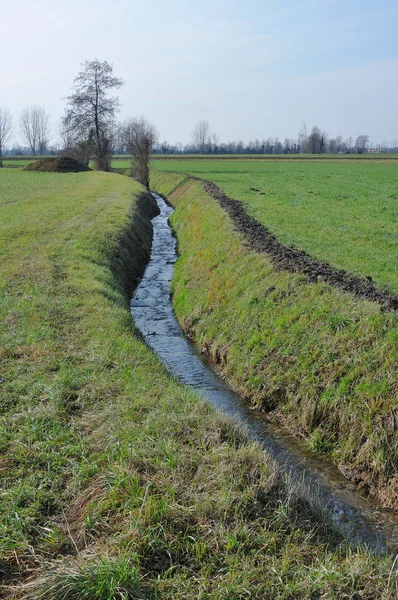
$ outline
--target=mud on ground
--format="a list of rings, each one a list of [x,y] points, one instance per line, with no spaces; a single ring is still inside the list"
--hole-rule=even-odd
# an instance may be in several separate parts
[[[28,165],[21,170],[26,171],[51,172],[67,173],[70,172],[76,173],[77,172],[92,171],[89,167],[72,158],[66,157],[52,157],[48,158],[42,159]]]
[[[237,230],[244,234],[251,248],[259,252],[268,254],[277,268],[305,274],[310,282],[324,281],[335,287],[351,293],[356,296],[378,303],[383,310],[398,310],[398,296],[374,284],[370,276],[363,278],[354,276],[344,270],[337,269],[327,263],[322,262],[311,256],[304,251],[281,243],[276,238],[266,227],[247,214],[242,202],[229,197],[215,184],[206,180],[192,177],[203,184],[204,191],[217,201],[225,209],[232,220]]]

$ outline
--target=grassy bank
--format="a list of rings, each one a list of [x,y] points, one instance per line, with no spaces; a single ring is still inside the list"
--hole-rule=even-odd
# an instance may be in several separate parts
[[[236,232],[226,214],[215,201],[204,194],[200,183],[158,173],[154,180],[155,188],[169,192],[169,198],[177,208],[173,218],[181,255],[176,267],[174,283],[174,303],[178,318],[205,353],[209,354],[222,372],[256,407],[272,412],[307,443],[314,452],[329,454],[347,476],[379,495],[384,504],[397,507],[398,502],[396,487],[398,461],[397,410],[397,355],[398,321],[396,314],[381,312],[377,305],[355,298],[324,283],[310,284],[303,276],[275,270],[267,256],[254,253],[246,248],[241,235]],[[170,187],[182,182],[170,195]]]
[[[112,600],[201,598],[216,600],[254,598],[274,599],[333,598],[395,598],[396,590],[395,574],[390,577],[391,561],[351,549],[323,526],[306,506],[301,505],[264,456],[242,433],[174,380],[135,334],[124,293],[148,256],[151,234],[149,197],[136,201],[141,188],[126,178],[104,173],[56,174],[5,172],[0,174],[1,330],[0,443],[0,593],[3,598]]]
[[[332,160],[283,162],[194,160],[190,161],[154,161],[154,167],[157,171],[170,170],[191,174],[212,181],[221,187],[226,194],[243,202],[248,213],[268,227],[282,243],[295,246],[306,251],[311,255],[336,267],[364,277],[371,276],[374,281],[394,292],[398,292],[398,275],[397,266],[398,242],[396,233],[398,226],[397,198],[398,194],[398,175],[395,163],[366,161],[353,161],[348,159],[337,162]]]

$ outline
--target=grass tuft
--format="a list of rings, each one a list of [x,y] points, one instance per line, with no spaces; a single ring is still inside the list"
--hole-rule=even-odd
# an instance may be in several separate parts
[[[39,580],[35,580],[33,590],[29,590],[29,584],[24,585],[25,589],[21,597],[25,600],[143,600],[147,597],[143,594],[139,579],[139,575],[136,561],[131,556],[127,558],[112,558],[106,557],[98,558],[91,562],[87,562],[82,565],[55,564],[51,570]]]

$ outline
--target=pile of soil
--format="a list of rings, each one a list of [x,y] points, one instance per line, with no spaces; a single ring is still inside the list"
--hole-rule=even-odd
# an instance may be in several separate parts
[[[277,240],[271,232],[247,213],[241,201],[229,198],[218,186],[211,182],[195,177],[191,177],[203,183],[204,191],[217,201],[227,211],[237,230],[244,234],[251,248],[259,252],[268,254],[277,268],[305,274],[309,282],[326,281],[331,285],[342,289],[355,295],[378,303],[385,310],[398,310],[398,295],[380,287],[373,282],[370,276],[362,278],[352,275],[344,270],[337,269],[326,263],[319,261],[305,252],[294,247],[286,246]]]
[[[21,170],[26,171],[53,172],[63,173],[91,171],[91,169],[74,159],[67,157],[48,157],[50,158],[41,159],[28,165]]]

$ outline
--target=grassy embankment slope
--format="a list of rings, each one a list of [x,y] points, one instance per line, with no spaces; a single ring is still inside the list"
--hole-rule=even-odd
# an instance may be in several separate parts
[[[199,182],[186,180],[184,175],[156,172],[152,183],[158,191],[167,194],[177,209],[173,217],[181,255],[177,264],[173,286],[175,308],[178,318],[188,332],[238,390],[260,408],[270,410],[309,445],[314,451],[329,454],[349,478],[367,485],[387,506],[398,506],[397,486],[398,474],[397,396],[398,318],[395,313],[382,313],[376,304],[355,298],[325,283],[309,283],[305,276],[275,269],[268,257],[248,250],[241,235],[235,231],[229,218],[216,202],[204,193]],[[284,215],[289,221],[290,213],[288,206]]]
[[[24,173],[4,169],[0,174],[0,306],[1,338],[0,361],[0,474],[0,594],[5,598],[114,600],[147,599],[237,598],[301,599],[315,597],[335,598],[360,593],[360,598],[395,598],[395,577],[389,578],[391,559],[380,560],[340,545],[295,501],[264,456],[245,436],[167,375],[158,360],[136,336],[123,291],[142,266],[149,249],[148,204],[133,199],[141,188],[126,178],[102,173],[67,174]]]

